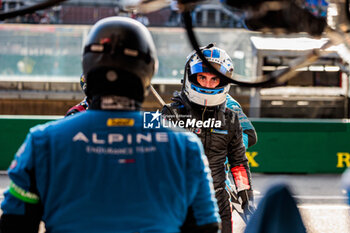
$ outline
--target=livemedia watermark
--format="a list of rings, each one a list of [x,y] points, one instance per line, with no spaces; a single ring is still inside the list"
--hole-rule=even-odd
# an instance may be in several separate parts
[[[222,122],[219,120],[214,119],[216,118],[210,118],[203,121],[202,120],[198,120],[187,115],[183,115],[177,116],[173,115],[169,115],[163,116],[158,110],[155,112],[144,112],[143,125],[144,128],[158,128],[162,127],[167,128],[177,127],[184,128],[219,128],[222,126]]]

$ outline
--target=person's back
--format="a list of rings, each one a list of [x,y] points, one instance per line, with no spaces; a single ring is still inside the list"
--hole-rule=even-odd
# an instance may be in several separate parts
[[[156,129],[143,129],[143,112],[134,111],[130,112],[126,111],[120,112],[90,110],[64,120],[35,128],[31,134],[28,142],[35,142],[30,151],[26,150],[19,156],[31,158],[34,167],[39,168],[34,170],[34,175],[38,189],[38,195],[43,205],[43,218],[48,232],[179,232],[180,227],[185,220],[188,206],[194,203],[200,207],[198,214],[209,214],[200,220],[209,223],[217,222],[216,216],[210,213],[214,213],[215,206],[207,186],[203,185],[207,180],[207,174],[203,173],[203,164],[200,152],[199,140],[192,134],[160,128]],[[10,179],[20,187],[25,187],[26,183],[19,180],[16,176],[21,175],[22,167],[18,164],[18,171],[15,167],[9,173]],[[201,200],[193,200],[198,191],[202,196]],[[91,118],[97,123],[91,126]]]
[[[196,136],[180,130],[171,131],[163,128],[148,129],[143,127],[143,113],[139,110],[150,82],[157,68],[157,60],[155,48],[150,33],[140,22],[124,17],[112,17],[99,21],[89,32],[83,55],[83,71],[86,76],[86,93],[91,102],[88,111],[31,129],[24,144],[20,148],[8,172],[11,182],[2,205],[3,214],[0,223],[0,232],[5,233],[31,233],[38,232],[39,221],[44,221],[47,231],[52,233],[81,232],[87,233],[98,232],[180,232],[188,212],[193,211],[195,219],[195,232],[218,232],[218,213],[206,160],[200,141]]]

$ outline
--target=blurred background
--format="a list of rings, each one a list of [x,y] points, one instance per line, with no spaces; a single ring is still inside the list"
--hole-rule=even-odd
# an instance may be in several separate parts
[[[63,115],[69,107],[84,97],[79,86],[79,78],[81,74],[81,54],[83,42],[91,25],[103,17],[119,15],[135,18],[150,28],[157,47],[160,64],[159,71],[153,82],[156,89],[166,101],[170,101],[173,91],[179,89],[186,57],[193,49],[188,40],[183,25],[175,0],[159,10],[144,14],[123,11],[120,1],[107,1],[71,0],[54,7],[2,21],[0,25],[0,114],[43,115]],[[329,48],[329,53],[323,56],[312,65],[302,68],[297,76],[277,87],[261,88],[244,88],[232,85],[231,94],[240,102],[247,116],[258,118],[317,118],[340,119],[349,117],[349,100],[348,64],[343,55],[339,55],[339,46]],[[326,42],[326,38],[314,39],[306,33],[297,33],[280,35],[257,32],[245,29],[243,14],[238,11],[229,10],[217,1],[213,1],[209,4],[197,5],[191,12],[196,34],[202,46],[212,42],[226,50],[233,60],[237,77],[244,81],[256,81],[256,77],[285,67],[290,60],[305,54],[312,49],[319,48]],[[32,0],[1,0],[0,5],[4,12],[40,2]],[[160,107],[151,94],[143,106],[145,110],[154,110]],[[332,16],[338,16],[335,6],[328,8],[328,19],[332,24]]]

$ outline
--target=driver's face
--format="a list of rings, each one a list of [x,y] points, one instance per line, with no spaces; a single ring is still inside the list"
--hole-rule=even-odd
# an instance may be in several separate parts
[[[202,72],[197,74],[197,81],[202,87],[213,88],[217,87],[220,83],[220,79],[214,74],[206,72]]]

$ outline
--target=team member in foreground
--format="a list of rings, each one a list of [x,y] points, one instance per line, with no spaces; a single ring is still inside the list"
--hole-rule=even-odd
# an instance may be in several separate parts
[[[152,77],[156,71],[158,62],[155,47],[149,31],[140,23],[129,18],[119,17],[111,17],[102,20],[95,24],[88,35],[83,54],[83,72],[87,79],[87,95],[91,100],[89,110],[61,120],[36,127],[31,130],[24,143],[18,151],[8,173],[12,183],[2,204],[3,213],[0,225],[2,233],[11,232],[38,232],[39,221],[44,220],[47,232],[55,233],[78,232],[128,233],[133,232],[180,232],[190,206],[195,218],[195,232],[218,232],[219,218],[210,173],[201,144],[195,135],[181,130],[172,130],[162,127],[155,129],[143,129],[143,114],[139,109]]]

